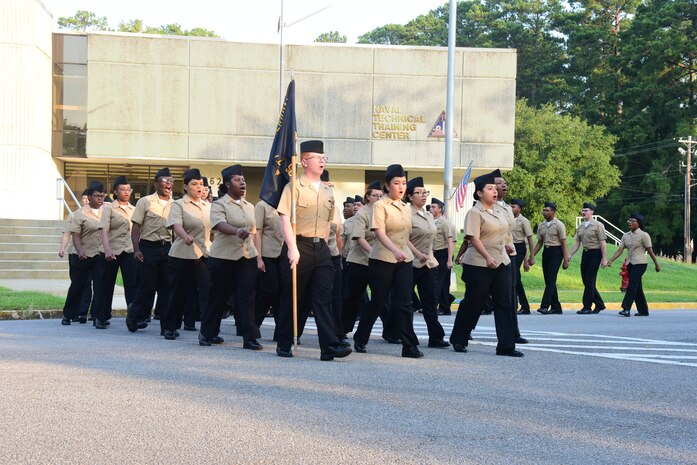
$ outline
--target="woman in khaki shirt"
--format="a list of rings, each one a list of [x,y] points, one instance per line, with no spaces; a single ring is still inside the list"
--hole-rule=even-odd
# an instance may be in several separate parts
[[[223,183],[219,189],[219,199],[211,205],[210,225],[215,235],[209,254],[208,267],[211,278],[211,285],[208,301],[202,316],[199,340],[201,347],[224,342],[219,335],[221,322],[226,303],[232,294],[235,304],[235,313],[238,318],[236,322],[238,332],[243,338],[243,348],[251,350],[261,350],[262,346],[257,341],[261,336],[254,317],[255,286],[257,275],[257,251],[253,244],[253,239],[256,232],[255,213],[254,206],[245,200],[246,184],[242,166],[238,164],[226,168],[221,172]]]
[[[654,262],[656,272],[660,272],[660,266],[652,249],[651,237],[644,230],[644,216],[638,213],[632,213],[628,221],[630,231],[623,235],[620,246],[608,262],[608,267],[622,254],[625,248],[628,250],[627,265],[629,281],[622,304],[623,310],[618,313],[625,317],[629,317],[632,304],[636,303],[637,312],[634,316],[648,316],[649,314],[647,302],[643,290],[642,277],[647,268],[646,252]]]
[[[371,296],[371,301],[361,318],[354,336],[354,347],[357,352],[365,352],[372,328],[379,313],[384,309],[389,296],[392,301],[388,312],[402,341],[402,357],[419,358],[424,355],[417,347],[419,343],[413,328],[411,304],[413,285],[413,277],[412,266],[413,254],[408,245],[412,228],[410,208],[402,200],[405,194],[407,178],[402,166],[395,164],[388,167],[385,175],[387,195],[374,205],[371,220],[371,228],[374,232],[377,240],[369,255],[369,265]]]
[[[498,343],[495,354],[522,358],[523,354],[515,349],[515,331],[511,309],[512,295],[512,275],[509,268],[510,260],[505,247],[509,224],[504,212],[495,206],[498,197],[494,173],[490,173],[474,179],[476,204],[467,213],[464,226],[465,238],[471,242],[463,257],[463,270],[462,275],[466,285],[465,295],[459,306],[450,338],[450,342],[456,352],[467,352],[468,338],[482,312],[486,307],[490,295],[492,299],[495,324]]]
[[[211,235],[210,218],[211,205],[203,199],[204,191],[203,177],[197,168],[186,170],[183,177],[185,195],[171,204],[166,226],[174,232],[174,240],[169,252],[170,286],[168,305],[162,319],[165,339],[174,340],[181,325],[187,301],[192,302],[188,296],[193,293],[198,294],[199,308],[205,308],[210,290],[210,277],[206,264]],[[195,322],[195,318],[193,322],[188,321],[187,327]]]
[[[369,277],[368,258],[375,241],[375,235],[370,228],[370,221],[373,205],[384,196],[379,181],[375,181],[367,187],[365,194],[366,204],[355,214],[350,239],[353,243],[347,257],[347,291],[343,302],[342,323],[344,330],[347,334],[353,332],[358,314],[363,314],[362,310],[366,303],[365,298]]]

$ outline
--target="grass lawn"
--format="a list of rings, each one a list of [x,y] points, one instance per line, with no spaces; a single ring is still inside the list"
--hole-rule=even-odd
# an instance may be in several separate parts
[[[62,309],[66,298],[45,293],[30,291],[14,291],[0,286],[0,310],[47,310]]]
[[[653,263],[649,257],[649,264],[646,272],[643,277],[643,286],[648,302],[697,302],[697,265],[691,265],[659,258],[661,269],[660,273],[655,272]],[[571,260],[568,270],[560,269],[557,282],[560,302],[581,302],[583,291],[583,285],[580,274],[581,250]],[[597,285],[605,302],[621,302],[623,295],[619,290],[621,283],[620,272],[623,259],[626,255],[626,250],[623,255],[614,262],[611,268],[599,269]],[[536,263],[527,273],[523,273],[523,282],[529,302],[539,303],[544,289],[544,281],[542,273],[542,250],[536,257]],[[464,283],[460,280],[461,266],[455,265],[456,270],[458,287],[457,298],[462,298],[464,291]],[[617,249],[616,246],[608,244],[607,249],[608,260]],[[568,241],[569,252],[573,244],[573,238]]]

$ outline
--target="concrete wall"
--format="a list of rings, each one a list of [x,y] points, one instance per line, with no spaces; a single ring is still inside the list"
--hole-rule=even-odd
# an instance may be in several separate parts
[[[54,219],[58,217],[59,206],[56,197],[56,178],[60,176],[51,156],[51,65],[52,16],[38,0],[3,0],[0,4],[0,83],[0,171],[2,178],[0,185],[0,218],[19,218]],[[30,196],[36,200],[29,209],[25,201]]]
[[[278,113],[279,52],[275,45],[234,43],[210,39],[95,33],[88,35],[88,119],[87,154],[89,159],[146,161],[165,160],[183,164],[210,163],[222,166],[233,161],[258,166],[266,164]],[[311,46],[286,46],[286,82],[292,68],[296,82],[296,109],[300,139],[323,138],[331,167],[338,172],[343,168],[377,168],[398,162],[411,170],[443,171],[444,140],[427,136],[445,105],[447,54],[444,48],[350,46],[338,44],[319,44]],[[513,161],[516,52],[512,50],[459,49],[456,56],[455,107],[457,139],[453,147],[457,177],[472,159],[475,173],[496,168],[511,169]],[[377,131],[373,123],[402,115],[416,117],[408,131]],[[387,137],[403,137],[409,140],[383,139]]]

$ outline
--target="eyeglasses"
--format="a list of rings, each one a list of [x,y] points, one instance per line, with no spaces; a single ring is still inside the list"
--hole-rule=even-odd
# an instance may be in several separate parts
[[[370,197],[375,198],[382,198],[383,196],[383,194],[381,193],[377,194],[370,194]]]
[[[91,196],[98,199],[101,198],[101,199],[105,198],[105,195],[100,193],[92,193]]]
[[[174,182],[174,179],[171,177],[167,177],[169,178],[160,178],[158,182],[160,182],[170,184]]]
[[[430,195],[430,191],[425,190],[423,191],[418,191],[413,193],[413,195],[417,195],[426,196]]]
[[[307,160],[312,159],[317,159],[322,161],[326,163],[327,161],[328,163],[328,157],[326,156],[315,155],[313,156],[308,157],[304,158]]]

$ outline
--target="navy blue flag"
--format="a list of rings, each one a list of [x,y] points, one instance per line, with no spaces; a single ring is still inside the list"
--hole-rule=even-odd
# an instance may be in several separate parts
[[[280,114],[273,143],[264,176],[260,193],[260,198],[273,207],[277,208],[285,185],[290,182],[292,166],[292,158],[296,151],[297,130],[295,110],[295,85],[293,79],[289,84]]]

